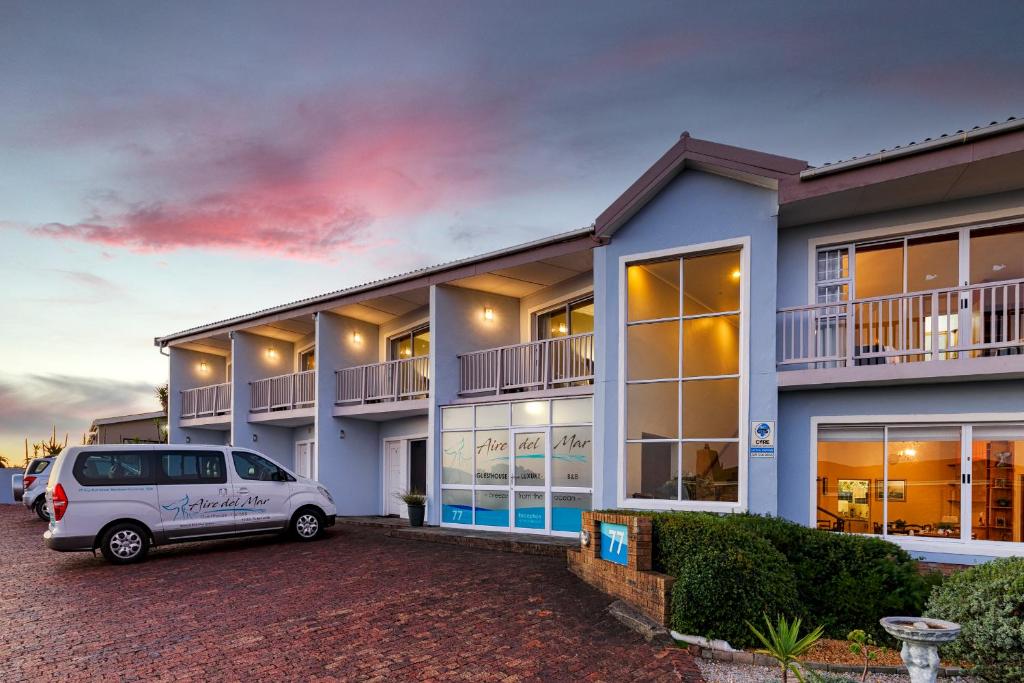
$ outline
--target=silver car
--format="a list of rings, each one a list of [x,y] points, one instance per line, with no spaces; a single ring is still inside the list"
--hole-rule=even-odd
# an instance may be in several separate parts
[[[49,522],[51,518],[46,504],[45,493],[51,467],[56,457],[33,458],[27,466],[22,478],[20,490],[16,479],[13,483],[15,501],[20,500],[24,505],[32,510],[44,521]]]

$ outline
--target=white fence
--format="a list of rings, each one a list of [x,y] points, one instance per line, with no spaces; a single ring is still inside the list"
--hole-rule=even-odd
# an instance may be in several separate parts
[[[812,368],[927,361],[1019,354],[1024,353],[1024,279],[997,283],[779,309],[777,316],[778,363],[781,367],[798,366]]]
[[[539,390],[580,383],[592,382],[594,377],[594,341],[592,333],[581,334],[483,350],[460,355],[460,395],[487,394],[499,394],[515,390]]]
[[[228,414],[231,412],[231,383],[222,383],[214,385],[205,386],[181,391],[181,418],[185,419]]]
[[[282,410],[312,406],[315,401],[315,369],[271,377],[250,382],[250,412]]]
[[[429,375],[429,356],[421,356],[411,358],[353,367],[336,371],[336,384],[335,403],[340,404],[347,404],[401,400],[428,396],[430,388]]]

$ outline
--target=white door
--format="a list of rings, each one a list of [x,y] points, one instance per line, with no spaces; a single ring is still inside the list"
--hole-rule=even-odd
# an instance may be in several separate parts
[[[315,445],[315,441],[302,441],[295,444],[295,472],[299,475],[315,481],[318,479],[318,472]]]
[[[385,489],[384,514],[391,515],[398,515],[404,518],[408,516],[406,507],[398,497],[406,488],[405,462],[403,445],[403,441],[384,441],[384,471]]]
[[[172,452],[158,452],[153,455],[158,469],[158,494],[162,529],[169,539],[230,532],[236,529],[233,495],[227,475],[223,451],[183,451],[178,453]]]

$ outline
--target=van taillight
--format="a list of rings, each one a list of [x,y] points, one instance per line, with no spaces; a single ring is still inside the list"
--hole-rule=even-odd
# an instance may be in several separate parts
[[[55,521],[60,521],[68,508],[68,500],[62,485],[58,483],[55,488],[52,495],[52,500],[53,512]]]
[[[37,478],[36,476],[25,476],[23,479],[23,490],[28,490],[32,485]]]

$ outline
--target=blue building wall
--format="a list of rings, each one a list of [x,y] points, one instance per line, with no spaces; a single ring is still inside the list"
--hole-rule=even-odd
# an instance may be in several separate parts
[[[749,361],[749,419],[775,420],[777,411],[774,329],[776,303],[777,197],[775,191],[689,169],[677,177],[615,234],[610,243],[594,250],[595,304],[599,312],[594,342],[598,353],[595,388],[595,458],[598,469],[595,473],[595,507],[610,507],[617,504],[618,478],[619,411],[618,388],[619,339],[622,322],[619,317],[619,260],[623,256],[744,237],[750,239],[749,307],[746,312],[753,335],[746,341]],[[775,513],[777,506],[775,459],[760,459],[748,463],[748,508],[757,513]],[[745,433],[749,425],[740,424],[740,433]]]

